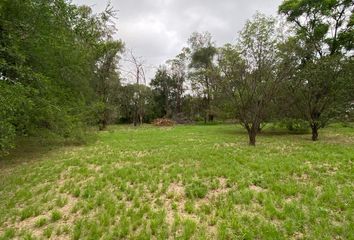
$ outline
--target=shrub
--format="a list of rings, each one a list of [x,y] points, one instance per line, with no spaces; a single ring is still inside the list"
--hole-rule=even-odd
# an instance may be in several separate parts
[[[21,126],[25,125],[26,119],[26,113],[23,112],[23,109],[26,109],[29,102],[26,97],[26,89],[22,85],[0,80],[0,156],[8,153],[9,149],[13,148],[15,139],[16,133]]]
[[[285,119],[279,124],[282,126],[286,127],[290,132],[301,133],[307,133],[309,130],[309,126],[308,122],[305,121],[300,119],[292,119],[288,118],[290,119]]]
[[[0,121],[0,156],[8,154],[9,149],[13,148],[14,146],[14,139],[16,134],[15,129],[10,123]]]

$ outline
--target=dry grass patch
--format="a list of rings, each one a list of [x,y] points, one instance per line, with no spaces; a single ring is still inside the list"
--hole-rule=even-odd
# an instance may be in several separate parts
[[[251,185],[250,184],[249,189],[257,193],[264,192],[267,190],[259,186],[255,185]]]

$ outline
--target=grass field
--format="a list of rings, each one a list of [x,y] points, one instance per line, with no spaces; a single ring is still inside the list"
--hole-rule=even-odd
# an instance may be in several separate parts
[[[292,135],[282,131],[265,130],[257,139],[257,147],[248,147],[248,137],[241,128],[230,125],[215,125],[211,126],[178,126],[171,128],[113,126],[108,131],[99,133],[96,141],[82,146],[69,146],[57,148],[39,147],[33,142],[0,162],[0,239],[209,239],[354,239],[354,203],[353,199],[354,181],[353,163],[354,159],[354,128],[332,127],[320,131],[320,141],[312,142],[309,135]]]

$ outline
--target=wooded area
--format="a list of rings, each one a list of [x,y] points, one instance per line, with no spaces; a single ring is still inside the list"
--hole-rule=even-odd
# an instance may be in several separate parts
[[[354,0],[283,0],[277,10],[273,9],[281,0],[228,0],[216,1],[194,0],[116,0],[106,5],[100,0],[0,0],[0,240],[21,239],[88,239],[133,239],[224,240],[237,239],[248,240],[353,239],[354,185],[353,165],[354,160]],[[275,16],[270,16],[254,10],[271,8]],[[137,37],[146,56],[139,56],[139,44],[131,44]],[[122,18],[124,7],[115,9],[114,4],[126,7],[127,14]],[[192,32],[213,26],[210,32]],[[173,38],[179,38],[171,44],[160,41]],[[73,3],[84,2],[89,6],[78,6]],[[245,18],[254,15],[243,24],[242,13]],[[130,30],[118,36],[124,27]],[[233,29],[232,35],[222,36]],[[146,32],[152,35],[150,42]]]
[[[235,42],[218,47],[208,32],[192,34],[180,54],[160,66],[150,84],[146,83],[143,64],[131,54],[131,60],[135,65],[135,82],[121,85],[121,71],[117,65],[124,51],[124,40],[117,40],[113,37],[117,29],[113,21],[117,13],[109,4],[103,13],[94,14],[89,6],[77,6],[65,0],[2,0],[0,6],[0,148],[3,155],[13,146],[17,136],[31,136],[41,133],[58,135],[67,138],[81,138],[87,126],[96,126],[103,131],[108,124],[123,123],[146,124],[157,118],[170,118],[179,123],[206,122],[236,120],[248,131],[250,144],[255,146],[257,134],[267,122],[281,122],[291,130],[311,128],[313,141],[318,139],[318,130],[333,120],[342,121],[353,121],[354,87],[354,64],[353,60],[354,34],[354,8],[352,0],[313,1],[309,0],[286,0],[279,7],[279,16],[273,17],[257,13],[245,25]],[[287,18],[284,22],[280,17]]]

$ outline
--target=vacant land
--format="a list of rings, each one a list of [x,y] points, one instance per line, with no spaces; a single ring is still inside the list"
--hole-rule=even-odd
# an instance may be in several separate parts
[[[258,138],[258,147],[248,147],[248,136],[240,129],[231,124],[210,126],[179,126],[171,128],[158,128],[149,126],[137,128],[125,126],[111,127],[109,131],[99,133],[96,141],[85,146],[56,148],[36,155],[34,149],[19,152],[11,158],[0,161],[0,239],[47,239],[246,239],[353,239],[354,233],[353,212],[354,208],[353,193],[354,128],[333,127],[322,130],[319,143],[310,141],[310,135],[292,135],[282,131],[265,130]]]

